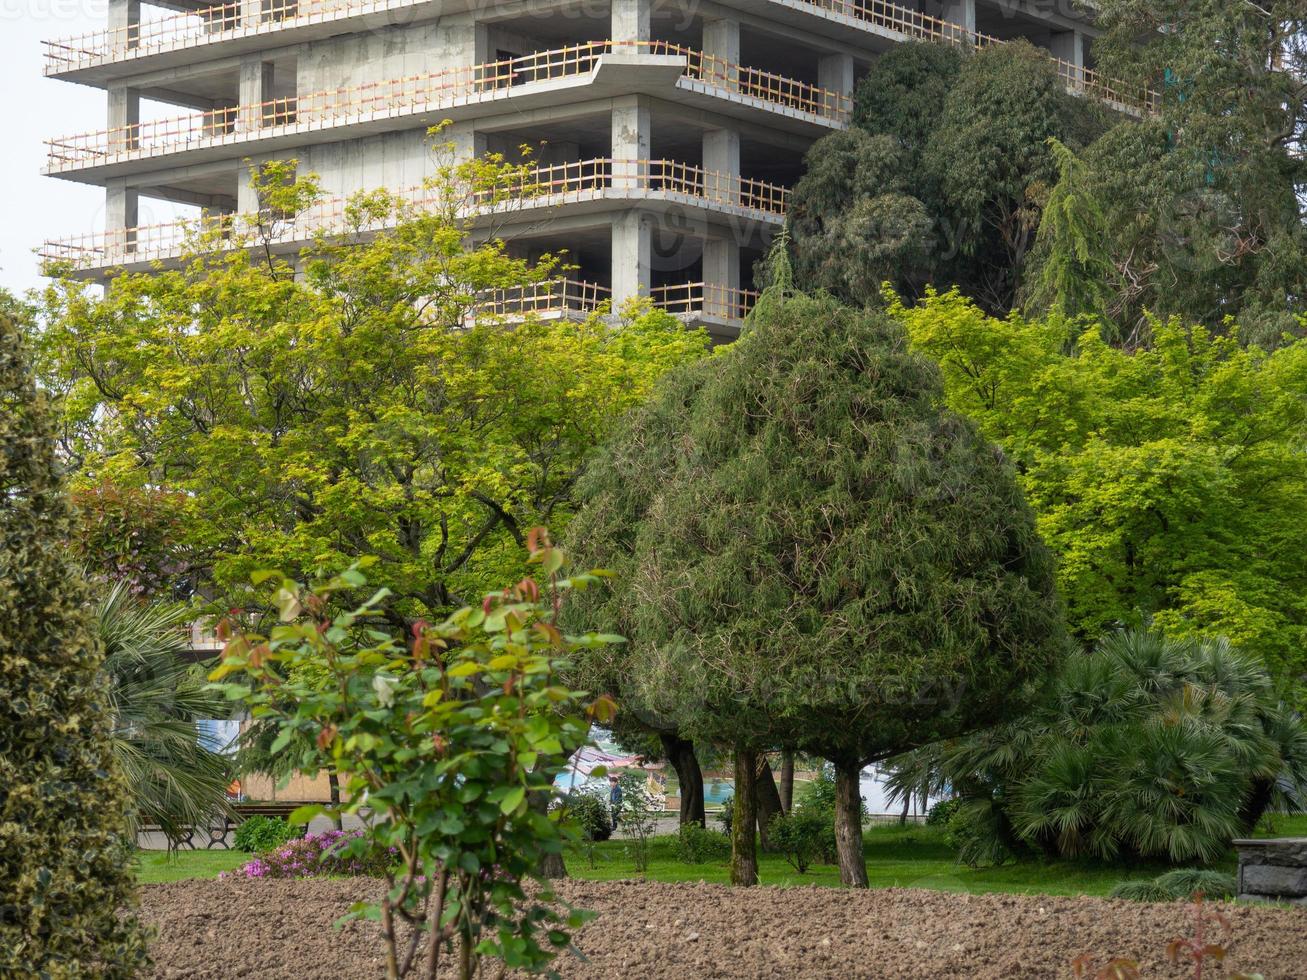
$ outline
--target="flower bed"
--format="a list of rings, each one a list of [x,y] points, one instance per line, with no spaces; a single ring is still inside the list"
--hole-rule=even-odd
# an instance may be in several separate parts
[[[280,879],[322,876],[382,876],[393,857],[393,851],[379,850],[367,843],[361,830],[343,831],[329,830],[292,840],[256,856],[242,867],[230,872],[223,872],[218,878]]]

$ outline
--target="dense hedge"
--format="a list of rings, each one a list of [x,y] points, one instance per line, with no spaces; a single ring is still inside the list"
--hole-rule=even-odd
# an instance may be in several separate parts
[[[61,484],[48,405],[35,386],[19,329],[0,317],[0,897],[0,976],[132,976],[146,961],[145,941],[131,910],[134,890],[125,827],[125,787],[115,769],[109,737],[112,721],[101,671],[102,654],[89,631],[86,595],[68,556],[71,510]]]

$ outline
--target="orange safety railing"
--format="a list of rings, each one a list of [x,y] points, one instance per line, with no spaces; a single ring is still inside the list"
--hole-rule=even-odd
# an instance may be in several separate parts
[[[729,175],[672,160],[619,160],[599,158],[535,168],[471,195],[471,206],[481,211],[564,204],[609,193],[678,196],[695,203],[743,209],[783,218],[788,200],[788,188],[768,182]],[[125,262],[145,262],[180,257],[199,235],[215,236],[219,241],[250,236],[260,224],[260,216],[229,214],[114,230],[46,243],[40,254],[47,263],[71,265],[75,269],[106,267]],[[260,235],[280,244],[308,241],[313,235],[375,230],[389,222],[364,228],[346,227],[347,197],[325,199],[294,218],[263,219]],[[440,203],[428,188],[420,186],[396,194],[398,201],[416,211]]]
[[[726,207],[737,207],[783,217],[788,201],[789,189],[773,183],[726,174],[673,160],[630,160],[598,158],[535,168],[522,178],[513,177],[505,186],[485,190],[478,195],[478,203],[491,204],[495,198],[506,197],[514,201],[534,198],[567,199],[612,190],[683,196]]]
[[[484,292],[478,295],[472,317],[493,317],[509,319],[528,316],[558,316],[572,313],[589,315],[611,299],[611,289],[596,283],[566,279],[560,279],[541,283]]]
[[[728,320],[741,320],[751,311],[759,296],[760,292],[700,282],[655,287],[651,291],[652,305],[675,315],[712,316]]]
[[[124,59],[228,39],[259,31],[268,31],[410,6],[423,0],[263,0],[258,17],[242,17],[242,3],[230,3],[161,19],[46,43],[46,72],[50,75],[105,60]],[[1002,40],[885,0],[796,0],[808,7],[915,39],[976,46],[1006,43]],[[1088,68],[1054,58],[1059,74],[1068,87],[1134,111],[1152,111],[1160,99],[1154,91],[1113,81]]]
[[[270,134],[313,130],[389,116],[418,114],[462,102],[504,97],[520,86],[589,74],[608,53],[661,55],[685,58],[684,77],[718,93],[752,98],[766,105],[798,111],[839,124],[847,117],[852,103],[847,96],[786,77],[735,64],[678,45],[655,41],[599,41],[493,62],[405,78],[307,94],[292,98],[224,108],[47,141],[49,173],[256,138]]]
[[[122,60],[221,41],[257,32],[273,31],[285,27],[346,18],[410,4],[414,0],[254,0],[253,4],[247,1],[227,3],[118,27],[45,42],[45,73],[49,75],[77,69],[100,62]]]

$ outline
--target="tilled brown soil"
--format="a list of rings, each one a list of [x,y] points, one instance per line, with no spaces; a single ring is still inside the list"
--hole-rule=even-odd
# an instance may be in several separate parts
[[[600,913],[576,937],[577,957],[566,953],[556,964],[564,977],[596,980],[662,978],[983,978],[1072,977],[1071,961],[1080,953],[1092,953],[1100,965],[1113,955],[1138,958],[1145,978],[1180,978],[1194,974],[1166,963],[1167,940],[1192,931],[1192,909],[1185,905],[1159,905],[1117,901],[1000,895],[973,896],[909,889],[856,892],[822,887],[731,889],[721,885],[567,881],[558,889],[565,902]],[[354,901],[376,897],[379,883],[362,880],[235,881],[202,880],[147,886],[143,898],[144,916],[160,930],[153,948],[157,978],[370,978],[384,975],[373,924],[332,925]],[[1307,910],[1225,907],[1234,931],[1226,971],[1262,972],[1267,978],[1307,978]]]

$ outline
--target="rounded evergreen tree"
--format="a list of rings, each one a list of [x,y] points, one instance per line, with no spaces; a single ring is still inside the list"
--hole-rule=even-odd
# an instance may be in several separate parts
[[[87,595],[71,564],[67,543],[70,526],[69,504],[61,486],[48,405],[35,385],[19,328],[0,316],[0,895],[0,976],[132,976],[145,961],[144,938],[132,913],[134,893],[125,823],[124,786],[115,769],[102,655],[90,632]]]
[[[615,694],[628,711],[736,750],[734,881],[755,881],[751,804],[755,753],[780,746],[812,752],[835,762],[839,789],[836,825],[842,881],[865,886],[858,787],[860,770],[871,761],[991,723],[1013,709],[1024,684],[1047,672],[1066,644],[1048,556],[1006,458],[971,423],[946,409],[935,364],[909,351],[901,328],[882,313],[848,308],[829,298],[787,294],[788,269],[779,269],[738,343],[671,376],[603,448],[579,487],[583,505],[569,528],[570,548],[582,563],[614,572],[615,588],[577,595],[571,615],[628,637],[626,646],[592,651],[578,667],[585,682]]]

